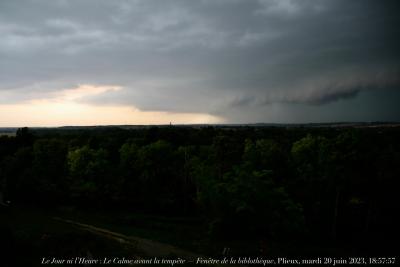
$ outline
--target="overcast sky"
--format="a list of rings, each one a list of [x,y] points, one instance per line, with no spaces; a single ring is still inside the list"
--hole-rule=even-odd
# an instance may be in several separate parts
[[[112,124],[197,123],[308,122],[347,121],[400,121],[400,115],[400,5],[398,0],[234,0],[113,0],[0,0],[0,126],[35,126]]]

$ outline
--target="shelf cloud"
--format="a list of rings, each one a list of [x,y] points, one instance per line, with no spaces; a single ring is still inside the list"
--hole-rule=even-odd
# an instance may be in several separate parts
[[[400,100],[400,39],[399,6],[398,1],[292,0],[206,0],[192,1],[176,0],[160,1],[152,0],[118,1],[97,0],[69,1],[23,0],[19,1],[5,0],[0,2],[0,106],[29,104],[41,99],[54,100],[71,88],[80,88],[70,101],[95,108],[125,107],[144,112],[168,112],[176,114],[200,114],[204,117],[216,117],[225,122],[286,122],[364,120],[400,120],[400,108],[393,100]]]

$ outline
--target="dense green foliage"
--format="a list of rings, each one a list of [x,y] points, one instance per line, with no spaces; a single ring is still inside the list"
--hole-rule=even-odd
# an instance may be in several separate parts
[[[234,238],[242,240],[293,239],[344,240],[354,242],[389,240],[397,238],[398,228],[397,213],[399,209],[400,145],[400,128],[315,128],[243,127],[232,128],[214,127],[195,128],[187,127],[154,127],[130,130],[111,128],[84,130],[39,130],[32,132],[25,128],[18,130],[16,137],[0,136],[0,192],[14,204],[27,204],[50,208],[63,205],[69,205],[89,209],[115,209],[170,216],[185,215],[201,217],[207,222],[210,237],[224,239]]]

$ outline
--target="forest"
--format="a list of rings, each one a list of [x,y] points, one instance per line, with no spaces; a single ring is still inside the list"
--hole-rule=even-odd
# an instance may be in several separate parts
[[[398,240],[399,227],[400,127],[317,127],[299,126],[295,127],[251,126],[223,127],[211,126],[195,127],[155,126],[133,129],[123,129],[118,127],[18,129],[15,136],[0,136],[0,188],[1,216],[17,216],[20,210],[55,214],[67,210],[69,215],[78,214],[122,214],[113,219],[127,227],[152,228],[151,218],[164,218],[158,228],[165,232],[170,231],[169,225],[176,223],[187,225],[198,238],[197,246],[187,246],[193,251],[217,256],[228,246],[230,255],[257,255],[266,256],[280,253],[294,255],[350,255],[389,256],[395,253],[394,245]],[[7,234],[6,245],[10,251],[21,245],[21,235],[3,219],[0,231]],[[143,223],[135,214],[147,219]]]

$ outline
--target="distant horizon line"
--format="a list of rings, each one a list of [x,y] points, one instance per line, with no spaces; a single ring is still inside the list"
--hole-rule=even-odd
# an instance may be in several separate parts
[[[48,126],[0,126],[0,129],[7,129],[30,128],[35,129],[58,128],[83,128],[106,127],[139,127],[176,126],[239,126],[237,127],[244,126],[290,126],[313,125],[382,125],[399,124],[400,127],[400,121],[334,121],[330,122],[304,122],[298,123],[292,122],[284,123],[277,122],[271,123],[265,122],[243,123],[181,123],[173,124],[175,123],[155,124],[109,124],[87,125],[70,125]]]

